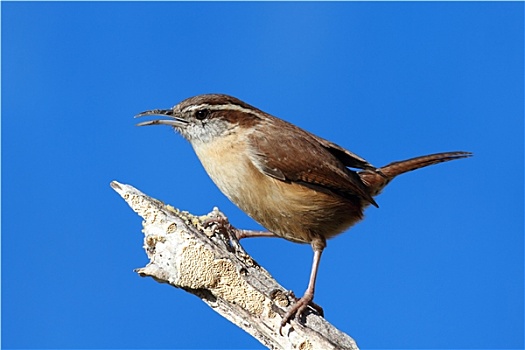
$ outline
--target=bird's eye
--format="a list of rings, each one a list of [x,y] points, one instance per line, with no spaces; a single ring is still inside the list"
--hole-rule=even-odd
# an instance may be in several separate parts
[[[196,111],[195,115],[198,120],[202,120],[206,118],[208,116],[209,112],[207,109],[203,109]]]

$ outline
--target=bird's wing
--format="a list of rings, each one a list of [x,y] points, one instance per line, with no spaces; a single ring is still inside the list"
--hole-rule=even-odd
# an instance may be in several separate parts
[[[335,157],[340,161],[347,167],[362,169],[376,170],[377,168],[372,165],[367,161],[354,153],[347,150],[343,148],[338,145],[314,135],[312,135],[315,139]]]
[[[365,160],[326,140],[320,138],[290,124],[286,127],[294,127],[294,138],[284,137],[280,138],[275,136],[283,133],[278,125],[270,123],[264,126],[264,134],[256,128],[249,136],[248,142],[251,149],[251,161],[262,173],[282,181],[291,181],[301,183],[307,186],[320,188],[329,190],[349,199],[361,198],[377,206],[366,186],[355,172],[346,167],[365,168],[374,168]]]

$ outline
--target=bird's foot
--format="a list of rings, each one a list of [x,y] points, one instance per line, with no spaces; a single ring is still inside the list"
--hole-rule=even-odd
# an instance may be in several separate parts
[[[298,299],[291,291],[290,296],[294,298],[296,301],[286,313],[282,319],[279,332],[282,337],[282,330],[285,325],[295,318],[299,318],[307,316],[304,314],[308,306],[309,307],[316,311],[320,316],[324,317],[324,311],[322,307],[317,304],[313,302],[313,294],[307,293],[302,297]]]
[[[242,255],[247,255],[246,251],[242,247],[239,242],[241,235],[242,230],[240,230],[231,225],[227,218],[223,216],[217,216],[215,217],[211,217],[205,220],[202,225],[205,228],[209,228],[215,226],[213,231],[217,231],[222,239],[229,249],[229,250]]]

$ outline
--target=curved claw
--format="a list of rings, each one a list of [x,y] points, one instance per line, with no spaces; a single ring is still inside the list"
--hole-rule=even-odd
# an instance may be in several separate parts
[[[216,225],[218,230],[228,241],[228,243],[235,253],[239,253],[243,255],[248,255],[244,250],[240,244],[238,239],[240,230],[236,228],[232,225],[229,222],[225,217],[220,216],[218,217],[214,217],[206,219],[203,223],[203,226],[206,228],[211,226]]]
[[[297,300],[287,312],[283,318],[279,330],[279,334],[283,337],[282,331],[283,327],[288,323],[295,317],[299,318],[304,315],[304,313],[308,306],[309,306],[314,310],[321,316],[324,317],[324,311],[321,306],[313,302],[313,296],[307,293],[301,298]]]

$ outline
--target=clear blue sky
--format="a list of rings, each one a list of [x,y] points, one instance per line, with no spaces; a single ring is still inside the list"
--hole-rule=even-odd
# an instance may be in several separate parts
[[[227,93],[344,146],[376,165],[434,152],[457,150],[473,151],[476,157],[415,171],[398,178],[377,198],[380,208],[368,208],[366,220],[328,243],[321,265],[315,301],[323,306],[328,320],[354,338],[362,348],[522,348],[524,299],[523,106],[523,3],[201,3],[143,2],[47,3],[2,2],[2,348],[262,348],[258,342],[213,312],[196,297],[133,273],[148,262],[142,247],[141,221],[109,186],[111,180],[128,183],[172,205],[201,215],[218,205],[238,228],[260,228],[221,194],[207,176],[187,142],[166,127],[136,128],[133,115],[148,109],[167,108],[192,95],[213,92]],[[244,247],[286,287],[301,295],[306,286],[312,253],[310,247],[276,239],[245,240]]]

